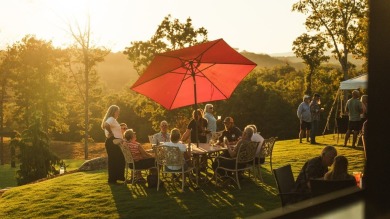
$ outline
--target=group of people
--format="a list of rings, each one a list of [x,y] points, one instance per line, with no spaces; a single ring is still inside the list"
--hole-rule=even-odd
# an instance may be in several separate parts
[[[128,129],[127,125],[124,123],[119,123],[117,120],[119,116],[120,112],[120,108],[115,105],[111,105],[107,111],[102,121],[101,127],[104,131],[106,136],[105,146],[108,157],[108,184],[118,184],[118,181],[126,181],[124,173],[125,167],[125,159],[122,152],[120,146],[114,143],[114,139],[123,139],[122,144],[130,149],[133,158],[138,169],[139,168],[146,169],[151,168],[155,166],[155,160],[153,155],[145,151],[139,142],[137,142],[136,132],[132,129]],[[140,171],[136,171],[135,176],[137,181],[146,181],[142,176]],[[152,174],[156,174],[153,171]]]
[[[297,115],[300,121],[300,126],[299,139],[301,144],[302,142],[302,138],[306,137],[307,142],[310,142],[310,144],[317,144],[316,139],[315,140],[319,127],[319,122],[321,117],[320,113],[324,111],[324,108],[321,108],[320,105],[321,103],[320,96],[318,93],[314,93],[312,100],[309,95],[304,95],[303,100],[303,101],[298,107],[297,111]],[[310,135],[310,140],[309,138]]]
[[[315,157],[306,161],[299,173],[299,174],[296,180],[296,184],[294,190],[296,192],[300,195],[295,198],[292,202],[300,201],[311,197],[311,190],[310,179],[338,180],[350,180],[354,179],[354,176],[348,173],[348,161],[346,157],[342,155],[337,155],[337,151],[335,147],[331,146],[326,146],[318,157]],[[328,167],[332,167],[329,170]]]
[[[120,113],[120,108],[115,105],[111,105],[108,109],[102,121],[101,127],[104,131],[106,136],[105,146],[108,157],[108,184],[116,184],[120,181],[125,181],[124,173],[125,161],[120,146],[114,143],[114,139],[123,139],[122,144],[130,149],[137,168],[147,169],[155,166],[155,159],[153,155],[145,151],[141,145],[137,140],[136,133],[133,129],[129,129],[125,123],[120,124],[117,120]],[[163,120],[160,124],[160,131],[152,136],[152,144],[159,145],[162,141],[166,146],[178,147],[184,154],[184,156],[187,160],[191,155],[184,142],[201,143],[208,143],[213,133],[217,132],[217,120],[213,114],[213,104],[206,104],[204,111],[200,109],[194,110],[192,114],[192,119],[187,126],[187,128],[182,136],[179,129],[173,128],[169,133],[168,122]],[[252,141],[259,142],[259,146],[256,152],[257,155],[256,162],[264,163],[264,158],[260,156],[260,147],[265,139],[257,132],[257,126],[253,124],[246,126],[243,132],[235,125],[232,117],[226,117],[223,122],[224,128],[222,134],[218,140],[217,144],[224,145],[229,145],[228,149],[224,155],[233,158],[237,155],[237,152],[241,145],[247,141]],[[139,170],[136,174],[137,180],[144,181]],[[170,166],[166,168],[174,170],[182,168]],[[231,166],[235,163],[227,163],[221,165]]]
[[[302,139],[306,137],[307,142],[310,142],[310,144],[317,144],[316,140],[315,138],[318,132],[321,113],[325,110],[320,106],[321,102],[319,93],[315,93],[312,98],[308,95],[304,95],[302,103],[298,107],[297,111],[297,115],[300,121],[300,125],[299,140],[302,144]],[[349,119],[348,123],[348,127],[345,138],[344,145],[345,147],[349,139],[352,132],[353,134],[352,147],[356,147],[357,137],[363,126],[363,123],[367,121],[367,107],[368,95],[362,95],[360,99],[360,92],[357,90],[352,91],[352,96],[347,102],[345,107],[345,111],[347,114]]]
[[[360,93],[357,89],[352,91],[352,96],[347,102],[345,107],[345,111],[348,115],[349,119],[348,123],[348,127],[345,138],[344,145],[346,147],[351,133],[353,134],[352,143],[352,147],[356,147],[357,139],[357,137],[362,128],[367,126],[366,125],[368,112],[367,108],[368,100],[368,96],[363,94],[360,98]]]

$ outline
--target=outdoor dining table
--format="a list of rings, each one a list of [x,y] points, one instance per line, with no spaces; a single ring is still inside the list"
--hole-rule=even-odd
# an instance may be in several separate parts
[[[196,177],[197,185],[201,179],[201,168],[203,165],[206,169],[206,176],[203,181],[206,183],[207,182],[208,182],[207,172],[207,168],[212,169],[211,164],[209,167],[208,162],[208,160],[215,158],[217,154],[227,150],[227,147],[225,147],[218,145],[212,145],[208,143],[199,143],[198,146],[196,144],[192,143],[193,144],[189,145],[191,148],[191,153],[194,161],[194,165],[196,173]]]

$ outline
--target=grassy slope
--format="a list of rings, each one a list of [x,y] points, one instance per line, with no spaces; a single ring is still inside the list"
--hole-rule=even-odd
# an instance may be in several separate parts
[[[199,190],[187,189],[184,193],[180,191],[179,186],[173,187],[167,186],[158,192],[154,189],[149,189],[144,185],[112,186],[106,185],[107,175],[105,170],[90,172],[82,172],[65,175],[38,183],[13,188],[3,194],[0,203],[0,218],[13,218],[34,217],[57,218],[79,217],[98,218],[159,217],[210,217],[225,218],[244,217],[271,210],[280,206],[279,199],[276,195],[275,183],[269,168],[268,159],[262,170],[264,183],[256,183],[249,179],[242,180],[242,191],[231,187],[216,187],[212,184],[205,185]],[[273,167],[277,168],[288,163],[292,164],[294,175],[296,177],[303,163],[309,158],[319,155],[324,145],[335,145],[339,153],[348,157],[350,163],[349,168],[350,172],[363,170],[363,152],[360,148],[356,149],[341,147],[341,140],[337,146],[332,134],[324,137],[318,137],[318,142],[325,143],[320,145],[300,144],[295,140],[277,141],[274,149],[273,162]]]

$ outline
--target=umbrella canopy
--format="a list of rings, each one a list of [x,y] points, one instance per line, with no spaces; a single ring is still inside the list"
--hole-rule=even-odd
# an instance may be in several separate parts
[[[227,44],[223,39],[219,39],[178,50],[157,54],[143,74],[133,85],[131,89],[152,99],[167,109],[173,109],[199,103],[226,99],[230,97],[232,93],[240,82],[252,69],[256,67],[256,64],[243,56]]]

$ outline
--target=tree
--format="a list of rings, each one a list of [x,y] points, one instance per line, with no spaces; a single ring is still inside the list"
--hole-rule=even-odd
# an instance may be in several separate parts
[[[14,62],[12,53],[15,52],[8,48],[4,53],[0,53],[2,55],[1,59],[0,68],[0,85],[1,89],[0,98],[0,131],[5,131],[5,114],[6,108],[10,105],[12,101],[10,101],[11,85],[12,82],[11,79],[13,76],[13,71],[12,70]],[[4,164],[3,141],[3,136],[0,136],[0,159],[1,163],[0,164],[2,165]]]
[[[171,22],[171,15],[167,15],[163,20],[150,40],[144,42],[142,41],[137,41],[131,42],[131,46],[125,48],[124,54],[128,55],[128,59],[133,62],[135,68],[140,76],[151,61],[156,53],[160,53],[183,48],[202,43],[207,41],[207,30],[202,27],[198,29],[194,29],[191,18],[187,18],[186,23],[180,23],[179,19],[174,19]]]
[[[305,23],[307,30],[316,32],[324,37],[332,47],[332,52],[342,67],[344,81],[349,78],[349,72],[350,64],[348,61],[348,54],[358,55],[360,49],[355,46],[362,42],[364,37],[368,35],[367,30],[362,20],[366,19],[368,7],[367,0],[340,0],[336,1],[332,0],[301,0],[293,5],[292,10],[300,12],[308,15]]]
[[[320,35],[311,36],[307,34],[303,34],[297,38],[293,43],[293,50],[296,56],[302,58],[309,69],[309,71],[306,75],[305,80],[306,88],[305,93],[311,95],[312,93],[312,77],[316,69],[320,66],[322,62],[326,62],[330,57],[324,55],[325,51],[329,46],[326,40]]]
[[[65,106],[65,102],[66,92],[63,88],[67,80],[62,67],[64,55],[62,51],[54,48],[50,42],[38,39],[33,36],[27,35],[21,41],[16,43],[10,48],[8,63],[13,67],[8,70],[12,70],[12,84],[13,110],[12,121],[17,123],[18,128],[26,129],[35,118],[35,114],[41,115],[43,128],[46,132],[50,133],[55,130],[60,130],[64,129],[67,112]]]
[[[88,143],[90,139],[89,133],[90,125],[90,88],[97,80],[91,81],[90,77],[96,64],[103,61],[105,56],[109,54],[110,50],[103,48],[98,48],[92,45],[91,40],[91,36],[90,23],[88,18],[88,23],[83,31],[80,27],[81,26],[77,25],[77,30],[75,30],[69,25],[70,32],[75,41],[74,50],[75,54],[73,54],[76,59],[74,60],[70,59],[70,63],[69,68],[72,73],[73,74],[84,103],[84,149],[85,159],[88,159]],[[80,64],[82,64],[84,68],[82,72],[84,77],[77,77],[72,68],[74,63],[76,61]],[[96,71],[94,77],[96,80]]]
[[[20,149],[20,154],[18,155],[20,162],[20,168],[17,172],[16,178],[19,186],[27,183],[56,174],[55,165],[60,163],[60,159],[49,149],[49,138],[47,133],[42,130],[41,118],[37,117],[32,123],[32,125],[22,132],[20,141],[15,143]]]
[[[185,23],[181,23],[177,18],[172,20],[171,15],[167,15],[163,20],[150,40],[144,42],[140,41],[131,42],[131,46],[125,49],[124,54],[128,55],[128,59],[132,62],[139,75],[141,75],[153,58],[156,53],[160,53],[175,50],[205,42],[207,41],[207,30],[203,27],[196,29],[193,27],[191,18],[188,18]],[[176,121],[178,122],[170,125],[180,128],[183,128],[191,118],[191,109],[185,108],[169,111],[164,110],[161,106],[146,98],[138,95],[137,98],[131,98],[131,107],[138,116],[146,116],[153,123],[153,127],[157,130],[160,121],[164,119],[170,121]]]

